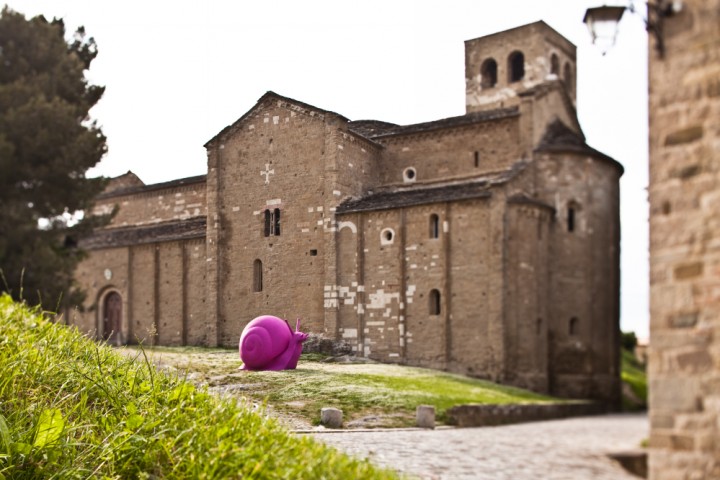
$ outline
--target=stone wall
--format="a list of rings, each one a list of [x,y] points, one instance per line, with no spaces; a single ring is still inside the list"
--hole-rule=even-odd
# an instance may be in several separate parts
[[[465,41],[466,112],[472,112],[492,108],[505,107],[519,103],[518,93],[537,85],[548,79],[562,79],[573,102],[576,97],[576,47],[540,20],[531,24],[471,40]],[[522,62],[524,75],[520,81],[511,81],[510,75],[511,65],[511,55],[520,51],[524,58]],[[488,61],[494,61],[496,65],[496,83],[489,82],[486,66]],[[557,66],[557,73],[553,73],[553,64]]]
[[[385,146],[381,162],[382,168],[379,174],[379,185],[408,185],[471,177],[508,168],[522,156],[518,116],[513,116],[505,119],[476,123],[449,131],[445,130],[434,133],[430,132],[379,139],[379,143]],[[415,172],[412,179],[406,178],[407,172],[411,167]]]
[[[140,245],[126,247],[91,250],[88,256],[77,268],[76,277],[88,294],[82,310],[76,310],[70,316],[69,322],[90,335],[102,338],[104,303],[109,293],[116,292],[122,299],[122,316],[118,343],[136,343],[172,345],[208,345],[216,340],[207,337],[205,315],[205,239],[188,240]]]
[[[651,334],[649,350],[650,478],[657,480],[700,478],[720,478],[720,222],[720,162],[717,155],[720,150],[720,37],[720,2],[716,0],[685,0],[681,11],[664,21],[666,53],[662,58],[654,48],[655,40],[651,37],[649,56],[650,122],[650,284]]]
[[[616,163],[601,156],[580,155],[569,151],[538,154],[534,165],[537,170],[538,195],[556,210],[556,220],[551,231],[550,256],[551,300],[548,318],[551,350],[550,355],[550,368],[552,372],[550,391],[561,396],[576,398],[602,398],[619,407],[620,392],[619,343],[619,249],[620,230],[619,209],[619,179],[623,169]]]
[[[216,316],[209,310],[208,318],[217,318],[219,344],[229,347],[236,344],[245,325],[258,315],[269,314],[292,320],[300,316],[305,332],[323,332],[325,323],[323,297],[326,273],[329,268],[334,276],[335,253],[327,251],[336,231],[331,210],[338,202],[341,194],[331,181],[337,170],[337,151],[341,149],[330,123],[340,124],[334,113],[302,108],[269,99],[208,144],[209,156],[208,194],[214,198],[209,201],[208,239],[210,263],[217,262],[208,273],[212,276],[208,302],[216,302]],[[265,210],[274,215],[280,212],[279,233],[275,231],[275,219],[269,234],[265,236]],[[262,284],[257,286],[256,264],[261,271]]]
[[[99,197],[94,210],[94,214],[103,214],[111,212],[116,205],[120,208],[108,227],[122,227],[149,224],[172,220],[181,220],[194,217],[207,215],[205,181],[203,177],[193,177],[194,182],[186,184],[181,181],[169,182],[170,186],[159,188],[153,185],[137,187],[129,190],[120,190]]]

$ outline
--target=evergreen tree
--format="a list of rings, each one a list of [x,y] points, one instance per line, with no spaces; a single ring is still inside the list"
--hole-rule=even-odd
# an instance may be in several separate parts
[[[29,19],[5,6],[0,14],[0,268],[4,278],[0,279],[0,290],[49,310],[81,303],[82,294],[73,283],[73,272],[83,253],[77,248],[76,239],[107,219],[87,215],[79,221],[70,217],[76,212],[91,212],[93,199],[104,189],[106,179],[85,177],[86,171],[97,164],[107,150],[105,137],[88,112],[102,96],[104,88],[89,84],[84,75],[98,52],[94,40],[87,37],[82,26],[68,42],[63,20],[48,21],[42,16]]]

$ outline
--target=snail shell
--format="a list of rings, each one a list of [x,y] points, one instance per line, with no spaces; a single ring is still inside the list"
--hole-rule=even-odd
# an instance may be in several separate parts
[[[244,329],[240,339],[239,346],[240,357],[244,364],[242,368],[250,370],[273,370],[294,369],[302,351],[302,343],[308,335],[299,331],[299,318],[296,325],[296,331],[293,331],[288,322],[275,316],[263,315],[252,320]]]

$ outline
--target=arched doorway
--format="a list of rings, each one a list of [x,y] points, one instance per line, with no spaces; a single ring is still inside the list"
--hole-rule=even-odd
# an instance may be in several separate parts
[[[105,296],[103,307],[102,330],[102,339],[113,345],[120,345],[122,342],[121,328],[122,310],[122,298],[119,293],[113,291]]]

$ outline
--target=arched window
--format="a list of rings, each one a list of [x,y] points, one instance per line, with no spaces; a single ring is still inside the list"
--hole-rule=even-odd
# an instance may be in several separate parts
[[[440,292],[436,289],[432,289],[429,294],[429,315],[440,315],[441,311],[441,297]]]
[[[253,266],[253,292],[262,292],[263,288],[263,278],[262,263],[260,259],[255,259]]]
[[[280,236],[280,208],[275,208],[274,210],[266,209],[264,213],[264,237],[275,236]]]
[[[559,61],[558,57],[554,52],[551,56],[551,61],[550,59],[551,67],[551,71],[550,73],[558,76],[559,78],[560,70]]]
[[[439,238],[439,217],[435,214],[431,214],[429,221],[429,237],[434,239]]]
[[[569,63],[565,63],[563,70],[563,79],[566,85],[567,90],[572,93],[573,87],[573,82],[572,69]]]
[[[272,214],[270,210],[266,209],[264,212],[264,236],[266,237],[270,236],[271,230],[272,218]]]
[[[579,322],[578,318],[577,317],[573,317],[569,319],[568,330],[569,335],[573,335],[573,336],[578,334]]]
[[[497,65],[496,61],[492,58],[488,58],[482,63],[480,71],[481,77],[481,88],[490,88],[494,87],[497,83]]]
[[[280,235],[280,210],[281,209],[277,208],[273,210],[275,211],[273,216],[274,218],[273,227],[275,237]]]
[[[524,78],[524,54],[519,51],[513,51],[508,58],[508,82],[510,83],[519,81]]]
[[[570,205],[572,206],[568,206],[567,215],[567,228],[568,232],[573,232],[575,229],[575,215],[576,211],[574,206]]]

